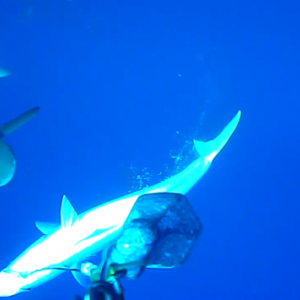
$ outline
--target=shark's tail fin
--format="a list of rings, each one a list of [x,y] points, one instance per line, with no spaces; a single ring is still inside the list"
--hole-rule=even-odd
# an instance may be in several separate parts
[[[37,114],[40,109],[39,107],[34,107],[36,108],[31,109],[14,119],[0,126],[0,137],[1,137],[10,133],[14,131],[23,125],[33,117]]]
[[[238,111],[236,115],[217,137],[214,139],[206,142],[194,140],[194,144],[196,149],[200,156],[203,156],[207,158],[207,160],[212,161],[215,157],[223,148],[226,145],[230,138],[233,134],[237,127],[241,118],[241,111]]]

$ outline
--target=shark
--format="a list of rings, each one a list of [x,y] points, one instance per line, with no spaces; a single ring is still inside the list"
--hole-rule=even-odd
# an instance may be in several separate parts
[[[2,138],[14,131],[20,127],[21,127],[31,119],[38,113],[40,109],[38,106],[34,108],[29,110],[22,114],[16,118],[0,126],[0,187],[4,186],[9,183],[12,179],[15,173],[16,169],[16,158],[14,152],[8,144],[4,142]]]
[[[36,222],[36,227],[42,232],[42,236],[21,253],[16,259],[0,272],[0,297],[7,297],[31,290],[49,281],[67,271],[72,272],[76,280],[80,283],[78,269],[84,273],[83,268],[91,257],[104,250],[112,243],[118,239],[122,233],[122,229],[126,220],[138,198],[142,195],[160,193],[176,193],[186,195],[208,170],[215,158],[227,143],[235,131],[241,119],[241,111],[238,111],[234,117],[215,139],[204,141],[194,140],[194,146],[198,154],[197,158],[179,173],[154,185],[99,205],[85,212],[78,214],[66,196],[62,197],[60,213],[60,224]]]

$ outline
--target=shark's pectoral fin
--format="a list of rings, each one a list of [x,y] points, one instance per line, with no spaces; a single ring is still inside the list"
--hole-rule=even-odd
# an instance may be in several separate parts
[[[90,277],[85,274],[81,272],[72,271],[72,274],[75,279],[82,287],[87,288],[90,284]]]
[[[0,127],[0,137],[8,134],[14,131],[26,123],[39,112],[40,108],[38,107],[34,107],[36,108],[31,109],[14,119],[9,122],[6,123],[1,126]]]
[[[86,288],[90,285],[90,277],[92,269],[98,268],[97,267],[97,265],[92,263],[93,262],[86,261],[85,262],[81,262],[76,265],[76,269],[79,269],[80,271],[81,272],[72,271],[72,274],[77,282],[82,286]]]
[[[59,224],[48,222],[44,222],[36,221],[35,224],[38,230],[39,230],[45,235],[53,232],[59,228],[60,226]]]
[[[72,205],[65,195],[64,195],[62,200],[61,211],[61,225],[63,228],[67,228],[72,226],[75,222],[77,219],[77,213]]]

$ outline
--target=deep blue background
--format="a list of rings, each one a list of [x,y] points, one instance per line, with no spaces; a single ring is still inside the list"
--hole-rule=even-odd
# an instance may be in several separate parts
[[[59,208],[62,195],[66,193],[79,213],[102,202],[124,194],[130,189],[133,180],[130,164],[141,170],[144,166],[152,173],[159,173],[170,160],[169,151],[181,146],[176,139],[177,130],[190,137],[198,130],[198,137],[213,138],[241,108],[243,112],[241,124],[229,143],[216,159],[209,172],[190,193],[189,198],[204,224],[204,232],[193,254],[184,266],[173,270],[149,270],[136,282],[125,282],[127,299],[175,299],[300,299],[299,180],[299,101],[300,97],[299,54],[300,10],[297,1],[182,1],[18,0],[1,0],[0,19],[0,66],[11,70],[12,76],[0,79],[0,121],[4,122],[37,105],[41,107],[40,114],[27,125],[5,138],[17,155],[18,167],[15,177],[10,184],[0,189],[0,226],[1,230],[0,267],[4,267],[40,235],[34,224],[35,220],[59,221]],[[67,273],[29,293],[20,294],[14,298],[35,300],[70,299],[74,293],[84,293],[69,273]]]

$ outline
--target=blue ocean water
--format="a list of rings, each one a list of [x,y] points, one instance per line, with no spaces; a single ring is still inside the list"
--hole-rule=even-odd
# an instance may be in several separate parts
[[[230,142],[215,160],[210,170],[188,196],[204,227],[202,237],[186,264],[174,270],[149,270],[138,280],[124,283],[127,299],[231,299],[300,299],[299,150],[299,66],[299,30],[300,10],[297,1],[242,1],[177,1],[1,0],[0,19],[0,67],[9,70],[13,75],[0,79],[0,123],[6,122],[34,106],[41,106],[40,114],[17,131],[6,137],[17,157],[17,172],[12,181],[0,190],[0,268],[4,267],[41,235],[35,227],[34,221],[59,221],[59,211],[62,195],[66,194],[79,213],[103,202],[125,194],[130,190],[161,180],[161,176],[169,176],[193,157],[191,138],[213,139],[240,108],[243,112],[242,121]],[[17,299],[46,300],[54,299],[65,300],[84,292],[70,274],[66,273],[30,292],[13,296]]]

